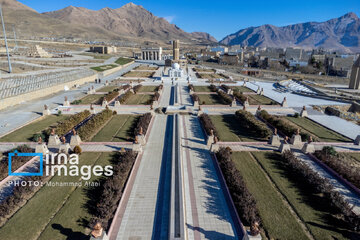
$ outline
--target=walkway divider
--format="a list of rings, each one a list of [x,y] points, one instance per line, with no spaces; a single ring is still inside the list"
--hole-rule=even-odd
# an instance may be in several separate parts
[[[172,159],[171,190],[170,208],[169,239],[172,240],[181,240],[185,239],[185,233],[184,228],[185,224],[184,215],[183,189],[183,188],[181,156],[180,147],[181,138],[179,124],[180,119],[177,113],[174,117],[174,126]]]

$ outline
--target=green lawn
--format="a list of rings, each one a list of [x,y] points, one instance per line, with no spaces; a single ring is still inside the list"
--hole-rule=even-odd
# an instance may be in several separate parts
[[[195,86],[193,87],[195,92],[212,92],[209,87],[210,86]]]
[[[216,94],[199,94],[198,96],[200,101],[200,105],[224,105],[223,102],[220,97]]]
[[[107,70],[112,69],[116,67],[118,67],[118,65],[114,64],[107,64],[109,65],[105,65],[94,67],[92,67],[90,68],[98,72],[102,72]]]
[[[57,212],[62,209],[66,201],[77,188],[74,186],[47,186],[45,185],[17,212],[8,221],[4,226],[0,228],[0,235],[2,239],[16,240],[31,239],[36,239],[39,233],[46,227],[47,227],[52,218],[55,217]],[[101,153],[83,153],[80,158],[79,167],[83,165],[94,165],[99,159]],[[77,182],[81,180],[81,178],[77,176],[55,176],[49,181],[54,182]],[[61,224],[66,224],[71,221],[69,217],[65,217],[66,220],[61,222]],[[68,214],[78,214],[76,213],[83,210],[81,209],[76,209],[77,212],[72,212],[70,208]],[[47,239],[54,239],[52,236]],[[67,239],[64,235],[62,239]],[[64,229],[66,234],[66,229]]]
[[[257,164],[255,160],[251,158],[249,153],[245,152],[233,152],[232,158],[235,163],[236,167],[240,172],[243,177],[247,187],[254,197],[255,197],[264,229],[269,235],[271,239],[281,239],[288,240],[293,239],[295,240],[308,239],[305,233],[296,219],[292,214],[275,189],[268,180],[265,175]]]
[[[1,138],[0,137],[0,142],[25,142],[30,141],[34,134],[39,133],[51,126],[55,126],[57,122],[62,121],[68,117],[65,115],[58,116],[56,115],[50,115],[44,117],[39,120],[38,120],[19,129]]]
[[[304,182],[291,175],[281,161],[279,161],[280,155],[279,153],[264,152],[252,152],[252,153],[260,163],[282,194],[286,196],[287,199],[293,207],[302,220],[310,230],[315,239],[346,239],[350,238],[351,233],[343,222],[335,218],[336,212],[330,211],[332,209],[327,200],[320,195],[312,192]]]
[[[152,95],[146,94],[133,94],[126,100],[124,104],[127,105],[148,105],[150,100],[152,99]]]
[[[229,142],[236,142],[240,141],[247,142],[260,141],[264,141],[267,139],[262,139],[254,138],[253,136],[254,134],[245,129],[241,127],[241,125],[237,119],[236,120],[235,115],[209,115],[219,135],[220,141]]]
[[[140,92],[155,92],[155,91],[157,87],[158,86],[142,86],[139,91]]]
[[[331,142],[351,142],[352,140],[341,135],[331,130],[326,128],[315,122],[307,118],[301,117],[296,118],[294,117],[286,117],[286,118],[300,127],[313,134],[317,136],[320,140],[320,141]]]
[[[114,90],[120,87],[117,86],[105,86],[99,89],[95,91],[97,92],[109,92]]]
[[[120,65],[124,65],[126,64],[134,61],[133,59],[125,58],[122,57],[118,58],[115,62],[115,63]]]
[[[130,141],[130,142],[134,140],[133,130],[134,126],[137,122],[139,116],[133,115],[115,115],[108,123],[108,124],[97,133],[91,141],[94,142],[126,142]]]
[[[360,153],[340,153],[342,154],[346,156],[352,157],[350,158],[357,162],[360,163]]]
[[[278,104],[275,101],[265,96],[261,95],[257,95],[253,94],[255,95],[245,95],[249,97],[249,104],[252,105],[269,105]]]
[[[100,99],[106,95],[104,94],[89,94],[82,98],[80,103],[78,104],[101,104],[100,100],[102,100]]]
[[[237,90],[235,89],[239,90],[239,92],[247,93],[248,92],[255,92],[253,90],[247,87],[241,86],[235,86],[237,87],[232,87],[233,90]]]
[[[41,234],[38,240],[46,240],[50,239],[55,240],[71,239],[82,240],[82,239],[87,240],[88,231],[86,227],[92,216],[86,206],[89,202],[89,198],[88,194],[92,188],[89,186],[85,186],[76,189],[67,200],[66,202],[49,223]],[[96,165],[102,165],[100,166],[111,165],[112,153],[102,153],[99,159],[96,163]],[[99,181],[101,177],[94,176],[88,181],[95,182]]]

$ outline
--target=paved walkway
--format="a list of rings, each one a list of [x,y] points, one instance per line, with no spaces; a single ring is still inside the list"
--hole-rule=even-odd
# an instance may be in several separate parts
[[[191,116],[181,116],[183,128],[182,153],[182,159],[184,179],[184,192],[186,209],[185,216],[186,214],[185,222],[187,231],[188,239],[220,239],[238,239],[235,233],[235,227],[215,169],[213,163],[212,158],[205,142],[204,135],[197,117]]]
[[[0,137],[11,131],[19,127],[40,117],[44,108],[44,104],[48,105],[50,109],[52,109],[63,105],[64,97],[67,96],[70,102],[81,97],[85,96],[87,90],[90,86],[94,86],[96,90],[97,89],[102,87],[105,85],[101,84],[88,83],[83,85],[77,89],[73,89],[68,91],[62,91],[55,94],[50,95],[46,97],[23,103],[19,105],[0,111]],[[139,64],[133,64],[117,72],[101,79],[104,84],[107,79],[110,82],[125,72]]]
[[[303,161],[310,167],[315,171],[322,177],[328,179],[330,182],[339,193],[343,195],[346,201],[349,202],[350,206],[354,206],[353,210],[356,214],[360,214],[360,197],[339,181],[322,168],[322,167],[312,160],[305,154],[299,151],[293,151],[295,155],[296,156]]]
[[[171,142],[172,130],[167,123],[168,117],[164,115],[157,115],[145,149],[141,161],[136,177],[121,223],[116,239],[121,240],[125,239],[128,240],[135,239],[139,240],[158,239],[167,239],[166,226],[163,232],[160,231],[160,238],[153,238],[153,234],[156,234],[156,228],[162,227],[160,222],[159,224],[158,216],[166,216],[166,214],[162,214],[162,207],[157,204],[158,198],[163,198],[170,193],[168,192],[158,193],[161,187],[160,178],[162,170],[162,164],[171,158]],[[157,221],[158,225],[153,224]],[[168,145],[170,142],[170,147]]]

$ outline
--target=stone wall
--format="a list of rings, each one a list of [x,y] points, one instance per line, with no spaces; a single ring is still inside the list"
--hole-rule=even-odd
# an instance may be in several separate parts
[[[70,88],[74,86],[75,85],[81,85],[88,82],[94,82],[97,77],[97,74],[95,74],[90,76],[71,81],[62,83],[61,84],[42,89],[41,89],[23,94],[18,95],[0,100],[0,110],[4,109],[8,107],[12,106],[39,98],[44,97],[57,92],[63,91],[65,86],[67,86]]]
[[[104,71],[99,73],[99,74],[100,77],[104,77],[114,73],[134,63],[134,61],[123,65],[121,65],[117,67],[107,70]]]

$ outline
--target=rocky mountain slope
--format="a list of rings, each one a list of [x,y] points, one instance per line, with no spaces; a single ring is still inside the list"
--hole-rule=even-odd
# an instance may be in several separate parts
[[[126,40],[139,42],[150,41],[157,41],[166,42],[173,39],[179,39],[186,42],[209,43],[213,41],[212,37],[204,34],[205,39],[198,35],[195,36],[182,30],[174,24],[171,24],[163,18],[157,17],[142,7],[131,3],[129,3],[118,9],[104,8],[100,10],[96,11],[84,8],[71,6],[57,11],[43,13],[39,13],[34,10],[15,0],[0,0],[0,2],[3,6],[5,21],[7,29],[12,29],[13,24],[19,37],[35,38],[42,37],[52,38],[55,37],[76,38],[88,40]]]
[[[323,47],[327,49],[341,50],[348,52],[353,51],[357,52],[360,51],[360,21],[358,17],[355,13],[348,13],[343,16],[323,22],[311,22],[295,24],[281,27],[277,27],[272,25],[264,25],[257,27],[250,27],[229,35],[220,41],[221,44],[232,45],[239,44],[245,46],[272,47],[292,47],[297,46],[307,48],[312,48]]]

